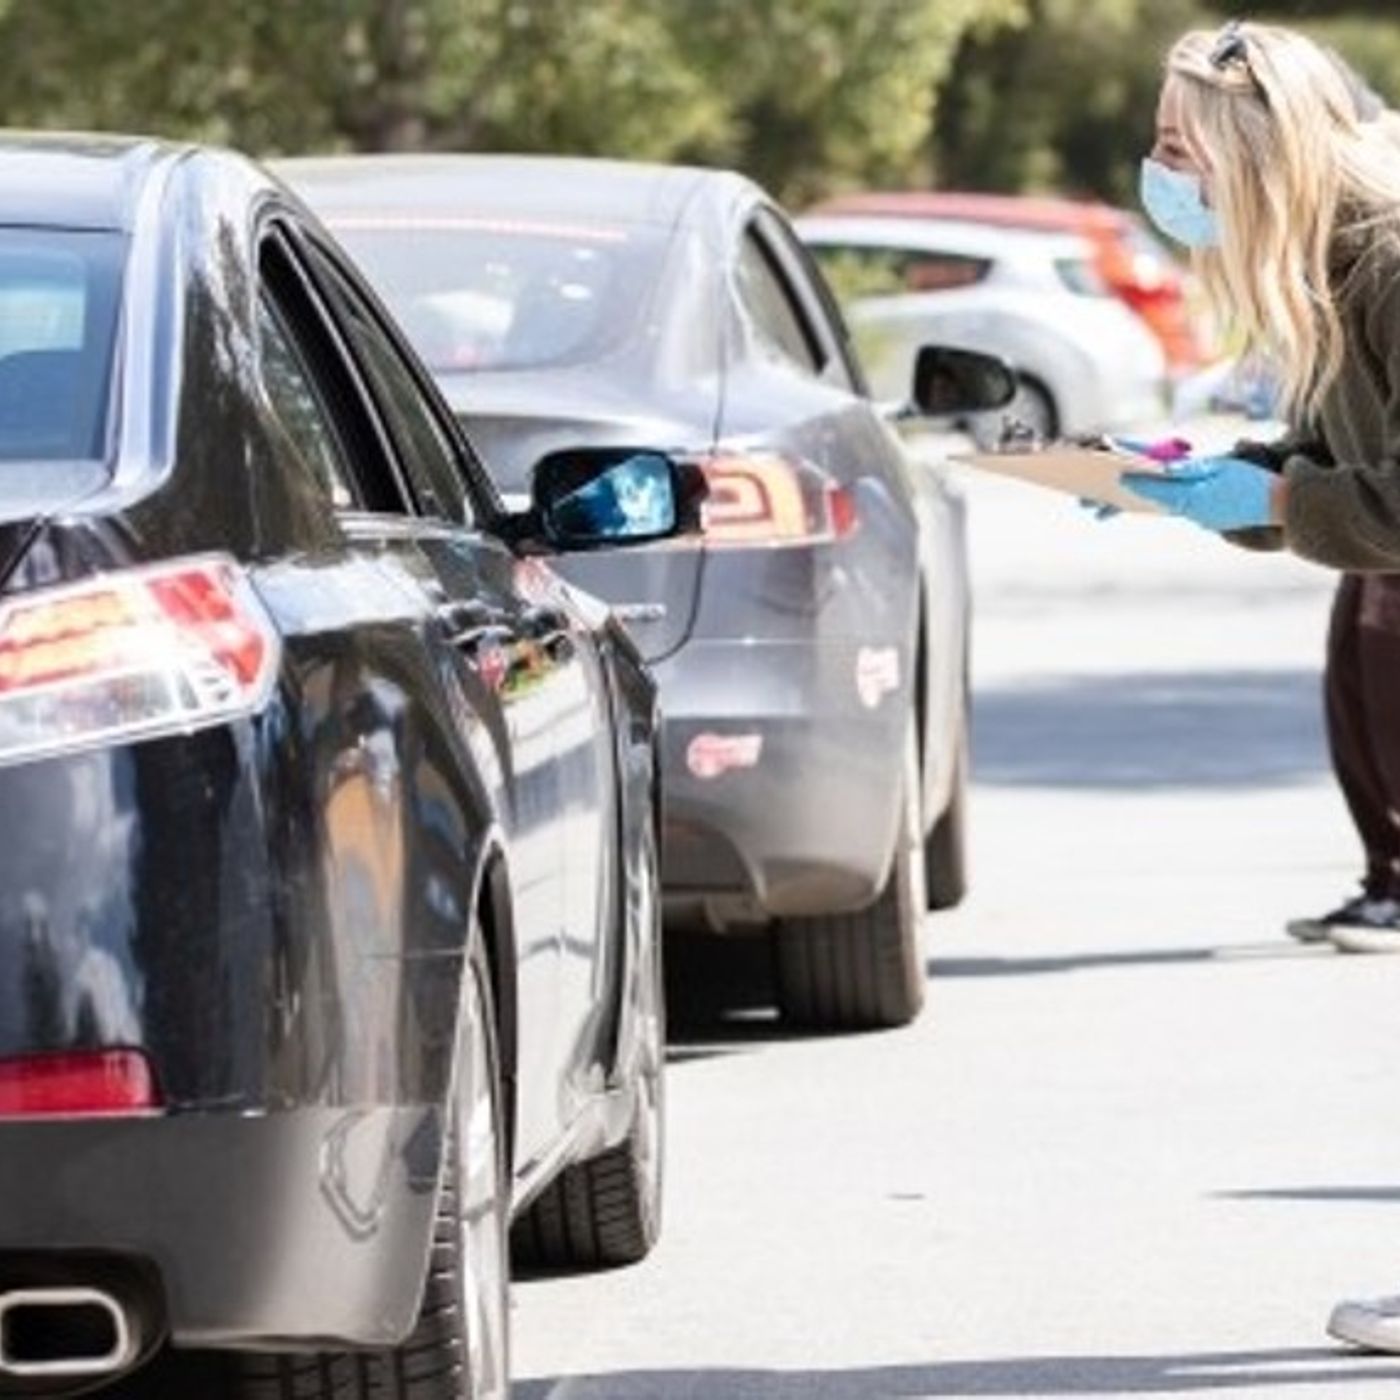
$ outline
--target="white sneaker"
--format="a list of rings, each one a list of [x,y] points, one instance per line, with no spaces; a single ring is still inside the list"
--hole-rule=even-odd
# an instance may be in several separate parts
[[[1364,1301],[1344,1301],[1334,1308],[1327,1326],[1328,1333],[1336,1339],[1370,1351],[1400,1354],[1400,1297],[1393,1296]]]

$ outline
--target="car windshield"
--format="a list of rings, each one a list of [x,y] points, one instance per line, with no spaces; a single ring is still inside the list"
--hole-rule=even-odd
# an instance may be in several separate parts
[[[499,220],[469,217],[332,215],[325,221],[369,275],[428,367],[436,373],[537,368],[584,363],[599,357],[624,339],[641,312],[662,260],[664,232],[646,227]]]
[[[19,464],[87,463],[90,469],[77,475],[91,477],[91,465],[107,458],[109,401],[125,242],[118,233],[0,227],[0,469],[0,494],[7,502],[20,477],[32,484],[34,473],[19,470]],[[46,468],[55,495],[65,492],[62,469]]]

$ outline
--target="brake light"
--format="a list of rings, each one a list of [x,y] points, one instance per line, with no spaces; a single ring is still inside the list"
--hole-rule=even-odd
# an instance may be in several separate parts
[[[230,559],[207,558],[100,576],[65,588],[40,591],[0,603],[0,764],[160,733],[186,732],[254,711],[264,703],[277,669],[279,638],[243,574]]]
[[[160,1108],[161,1100],[149,1062],[140,1051],[124,1049],[88,1052],[44,1054],[0,1061],[0,1117],[124,1114],[152,1112]]]
[[[813,467],[772,452],[717,453],[702,464],[709,490],[704,506],[704,544],[711,546],[778,546],[824,542],[847,537],[858,524],[854,497],[849,490]]]

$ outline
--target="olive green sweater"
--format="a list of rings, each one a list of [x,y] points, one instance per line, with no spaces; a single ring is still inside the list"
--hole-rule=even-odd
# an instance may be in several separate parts
[[[1283,537],[1291,551],[1320,564],[1349,572],[1400,572],[1400,250],[1386,244],[1372,247],[1363,257],[1339,257],[1336,268],[1340,311],[1347,345],[1343,368],[1325,396],[1316,432],[1297,434],[1276,445],[1288,487]]]

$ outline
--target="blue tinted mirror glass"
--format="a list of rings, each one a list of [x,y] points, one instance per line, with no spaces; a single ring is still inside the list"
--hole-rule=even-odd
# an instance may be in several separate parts
[[[548,522],[553,534],[560,539],[583,541],[630,540],[662,537],[675,530],[676,506],[670,460],[661,453],[637,452],[555,497],[548,507]]]

